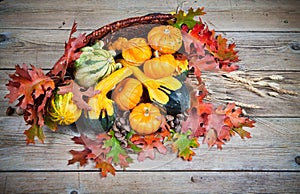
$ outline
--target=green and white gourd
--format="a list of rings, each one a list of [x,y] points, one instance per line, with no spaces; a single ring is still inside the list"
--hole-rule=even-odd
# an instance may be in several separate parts
[[[118,69],[121,68],[121,64],[115,62],[114,57],[116,55],[115,51],[109,51],[102,49],[104,45],[103,41],[98,41],[95,45],[91,46],[88,46],[81,49],[82,53],[80,56],[80,58],[75,61],[75,79],[78,83],[80,85],[85,87],[89,87],[94,85],[104,78],[108,76],[113,72]]]

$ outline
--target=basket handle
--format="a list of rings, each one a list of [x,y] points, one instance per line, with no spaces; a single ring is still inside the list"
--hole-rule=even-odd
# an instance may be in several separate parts
[[[103,38],[105,36],[109,33],[111,33],[123,28],[135,25],[142,24],[164,24],[168,23],[168,19],[169,20],[175,19],[173,15],[172,14],[152,13],[154,14],[150,14],[143,16],[134,17],[121,20],[106,25],[98,29],[87,35],[84,41],[86,43],[92,43],[99,39]]]

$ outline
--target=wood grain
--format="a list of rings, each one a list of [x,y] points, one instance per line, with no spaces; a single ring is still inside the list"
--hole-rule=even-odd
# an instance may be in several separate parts
[[[139,15],[143,15],[154,12],[162,12],[167,13],[176,10],[178,2],[174,0],[170,1],[140,1],[136,0],[132,1],[114,1],[114,3],[109,3],[109,1],[104,1],[100,3],[92,2],[82,3],[79,1],[60,1],[56,0],[49,3],[35,0],[30,2],[23,3],[19,1],[1,1],[2,7],[0,14],[1,28],[41,29],[53,29],[64,28],[71,25],[75,19],[80,25],[80,29],[95,29],[95,25],[100,26],[125,18],[123,16],[130,17]],[[189,0],[182,8],[186,10],[191,7],[205,7],[208,13],[203,19],[212,25],[216,30],[227,31],[300,31],[300,25],[297,18],[300,6],[296,1],[290,0],[287,2],[282,0],[275,3],[271,1],[256,2],[238,1],[231,1],[229,0],[209,2],[205,1],[193,1]],[[134,9],[131,8],[134,4]]]
[[[296,172],[245,172],[241,173],[237,172],[141,172],[119,172],[115,177],[109,176],[104,179],[99,179],[99,173],[95,172],[24,172],[21,177],[16,171],[9,173],[0,173],[0,182],[6,186],[0,190],[3,193],[69,193],[73,192],[84,193],[170,193],[222,193],[225,191],[232,193],[300,193],[300,182],[299,184],[300,173]],[[31,186],[30,182],[34,182],[35,186]]]
[[[195,150],[196,154],[191,162],[183,161],[174,154],[162,155],[156,154],[156,160],[147,160],[139,163],[133,155],[134,163],[125,171],[119,168],[115,177],[109,175],[106,179],[101,178],[91,163],[85,167],[81,167],[77,164],[68,166],[66,161],[72,158],[68,151],[72,149],[81,151],[82,147],[73,143],[70,138],[77,134],[68,127],[60,128],[59,132],[53,132],[45,128],[46,139],[44,144],[38,143],[26,147],[24,130],[28,128],[21,117],[4,115],[8,106],[7,99],[2,98],[7,94],[6,86],[8,74],[13,72],[14,64],[33,64],[45,70],[50,69],[63,52],[64,44],[68,37],[73,21],[78,22],[79,33],[88,33],[106,24],[125,18],[157,12],[167,13],[176,9],[180,1],[142,0],[125,0],[111,1],[107,0],[95,1],[63,0],[41,1],[2,0],[0,4],[0,73],[0,141],[0,193],[158,193],[300,193],[300,166],[295,161],[295,157],[300,156],[300,114],[300,103],[299,96],[259,97],[235,83],[226,81],[219,73],[207,73],[202,76],[208,88],[215,103],[220,103],[229,98],[241,102],[255,104],[262,108],[245,110],[256,121],[255,128],[248,129],[252,135],[252,139],[242,140],[238,137],[234,137],[224,146],[222,151],[202,145]],[[259,1],[237,0],[188,0],[182,7],[185,11],[190,7],[204,6],[207,13],[203,18],[210,28],[214,29],[232,42],[236,43],[240,58],[239,65],[249,78],[266,76],[275,74],[284,76],[285,80],[279,83],[283,87],[300,93],[300,54],[299,50],[300,38],[300,2],[292,0],[263,0]]]
[[[136,155],[132,155],[134,162],[127,170],[152,170],[156,171],[163,170],[256,170],[299,170],[299,166],[295,162],[295,158],[300,152],[299,132],[300,118],[258,118],[255,128],[248,129],[254,138],[243,140],[236,136],[232,137],[231,141],[227,142],[222,151],[215,149],[217,148],[208,149],[206,145],[202,145],[195,150],[196,154],[190,162],[183,161],[169,150],[168,155],[161,155],[157,153],[155,160],[147,160],[139,163],[136,159]],[[42,144],[37,141],[36,145],[26,146],[23,131],[28,128],[20,117],[1,117],[0,132],[1,130],[0,145],[0,171],[29,170],[49,170],[53,171],[58,170],[83,170],[94,169],[92,163],[84,168],[77,165],[73,165],[67,166],[67,160],[71,159],[71,155],[67,152],[72,149],[81,150],[84,148],[74,144],[71,139],[73,132],[66,129],[62,133],[52,132],[49,130],[45,129],[45,144]]]
[[[300,65],[296,62],[300,60],[299,50],[295,50],[295,48],[300,42],[300,33],[291,33],[287,34],[283,33],[253,33],[245,32],[241,33],[231,32],[227,32],[223,36],[229,39],[230,42],[235,42],[239,52],[241,69],[246,70],[300,70]],[[44,30],[2,29],[5,30],[2,34],[6,35],[7,39],[0,44],[0,54],[1,64],[0,68],[13,68],[15,64],[21,64],[23,63],[32,64],[42,68],[50,69],[61,56],[64,52],[64,42],[67,41],[69,34],[69,30],[52,30],[50,31]],[[81,31],[81,33],[89,33],[89,31]],[[96,29],[101,26],[95,26],[94,29]],[[275,58],[272,56],[278,56]]]
[[[224,104],[230,99],[230,101],[235,101],[244,103],[253,104],[260,107],[259,109],[247,109],[248,114],[251,116],[264,116],[271,117],[269,116],[277,117],[286,116],[295,117],[299,117],[300,115],[299,108],[300,110],[300,103],[299,96],[280,95],[279,97],[273,97],[269,96],[263,97],[259,96],[256,94],[247,90],[241,85],[235,83],[231,81],[226,81],[220,74],[214,73],[206,73],[204,77],[209,92],[213,95],[209,95],[216,101],[213,103],[217,105]],[[288,89],[296,92],[300,95],[300,72],[282,72],[278,71],[266,72],[261,72],[249,71],[246,75],[254,77],[260,77],[270,75],[280,75],[284,76],[285,80],[278,82],[282,88]],[[4,96],[9,93],[5,85],[8,81],[8,74],[15,72],[10,70],[2,70],[2,74],[0,74],[0,94]],[[5,112],[8,106],[8,100],[0,97],[0,116],[4,116],[6,114]],[[267,92],[268,90],[263,89],[261,90]]]

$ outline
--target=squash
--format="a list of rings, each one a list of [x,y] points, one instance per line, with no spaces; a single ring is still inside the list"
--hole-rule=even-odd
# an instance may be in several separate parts
[[[181,48],[182,44],[182,36],[181,32],[178,28],[168,25],[163,25],[154,27],[149,31],[148,36],[148,41],[150,45],[153,49],[157,50],[162,53],[167,54],[172,54],[174,53]]]
[[[157,131],[159,128],[161,124],[162,120],[162,116],[158,107],[157,107],[151,103],[141,103],[133,109],[129,116],[129,120],[131,128],[136,132],[140,134],[146,135],[151,134]]]
[[[170,76],[174,73],[177,65],[177,63],[173,55],[169,54],[165,55],[163,55],[159,57],[156,57],[152,59],[148,60],[144,63],[143,70],[146,76],[151,77],[149,78],[157,79],[165,77]]]
[[[73,95],[72,91],[68,93],[64,94],[63,95],[55,93],[52,97],[49,105],[47,108],[47,112],[51,120],[52,121],[60,125],[69,125],[77,121],[80,116],[82,111],[77,106],[72,100],[73,96]]]
[[[182,85],[180,81],[175,78],[171,76],[166,77],[158,79],[152,79],[145,75],[138,67],[131,66],[129,67],[135,77],[136,78],[146,87],[149,95],[150,100],[153,101],[157,102],[161,104],[166,104],[169,100],[168,94],[170,94],[172,90],[173,91],[179,89]]]
[[[115,62],[113,56],[114,58],[114,53],[111,51],[109,51],[102,49],[103,45],[103,42],[97,42],[95,45],[82,48],[82,52],[80,56],[80,58],[75,61],[75,79],[81,86],[88,87],[92,86],[101,80],[109,75],[116,70],[121,67],[121,64]]]
[[[185,84],[182,84],[182,86],[180,89],[170,92],[172,93],[168,95],[169,99],[168,103],[164,105],[165,108],[167,112],[167,114],[171,115],[175,115],[174,116],[178,114],[183,113],[189,108],[190,108],[190,96],[189,91]]]
[[[122,54],[123,58],[131,64],[135,66],[138,66],[145,62],[146,60],[150,59],[152,55],[152,51],[148,44],[144,38],[135,38],[128,40],[124,45],[122,49]]]
[[[118,106],[119,109],[124,110],[128,110],[133,108],[138,104],[143,93],[143,88],[141,82],[133,78],[126,78],[118,84],[112,93],[112,100],[114,100]]]
[[[109,131],[113,125],[115,120],[116,115],[116,111],[117,111],[114,106],[114,114],[110,115],[108,115],[105,111],[101,111],[99,116],[95,119],[90,118],[85,116],[81,116],[76,123],[76,126],[78,130],[82,130],[83,132],[87,133],[91,131],[96,134],[97,134]]]
[[[105,78],[98,83],[96,84],[94,89],[99,91],[101,92],[92,97],[88,100],[88,105],[93,108],[91,109],[93,110],[88,111],[88,117],[92,119],[98,119],[98,118],[102,111],[105,111],[111,117],[114,113],[114,109],[113,104],[114,103],[111,99],[107,98],[107,93],[115,87],[119,82],[128,77],[133,73],[129,67],[124,67],[120,69],[119,69],[114,72],[109,76]]]

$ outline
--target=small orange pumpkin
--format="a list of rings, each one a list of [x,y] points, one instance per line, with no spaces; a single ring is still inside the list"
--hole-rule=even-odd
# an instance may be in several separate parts
[[[159,128],[162,122],[161,117],[162,116],[159,109],[154,105],[151,103],[141,103],[133,109],[129,116],[129,120],[131,128],[135,131],[140,134],[146,135],[151,134],[157,131]]]
[[[128,110],[134,108],[139,102],[143,92],[143,88],[141,82],[133,78],[127,78],[123,80],[122,80],[116,87],[112,93],[112,98],[116,103],[121,110]]]
[[[134,63],[136,67],[137,66],[140,65],[146,61],[146,60],[150,59],[152,55],[152,51],[150,47],[144,38],[134,38],[127,41],[122,49],[122,55],[125,60],[131,63]]]
[[[150,45],[153,49],[157,50],[162,53],[167,54],[172,54],[179,50],[182,45],[182,37],[181,32],[178,28],[168,25],[163,25],[161,26],[153,27],[148,34],[148,41]]]
[[[171,76],[175,71],[177,64],[177,63],[173,55],[169,54],[165,55],[163,55],[159,57],[154,58],[146,61],[144,64],[143,68],[145,75],[151,78],[156,79],[162,78],[164,77]]]

